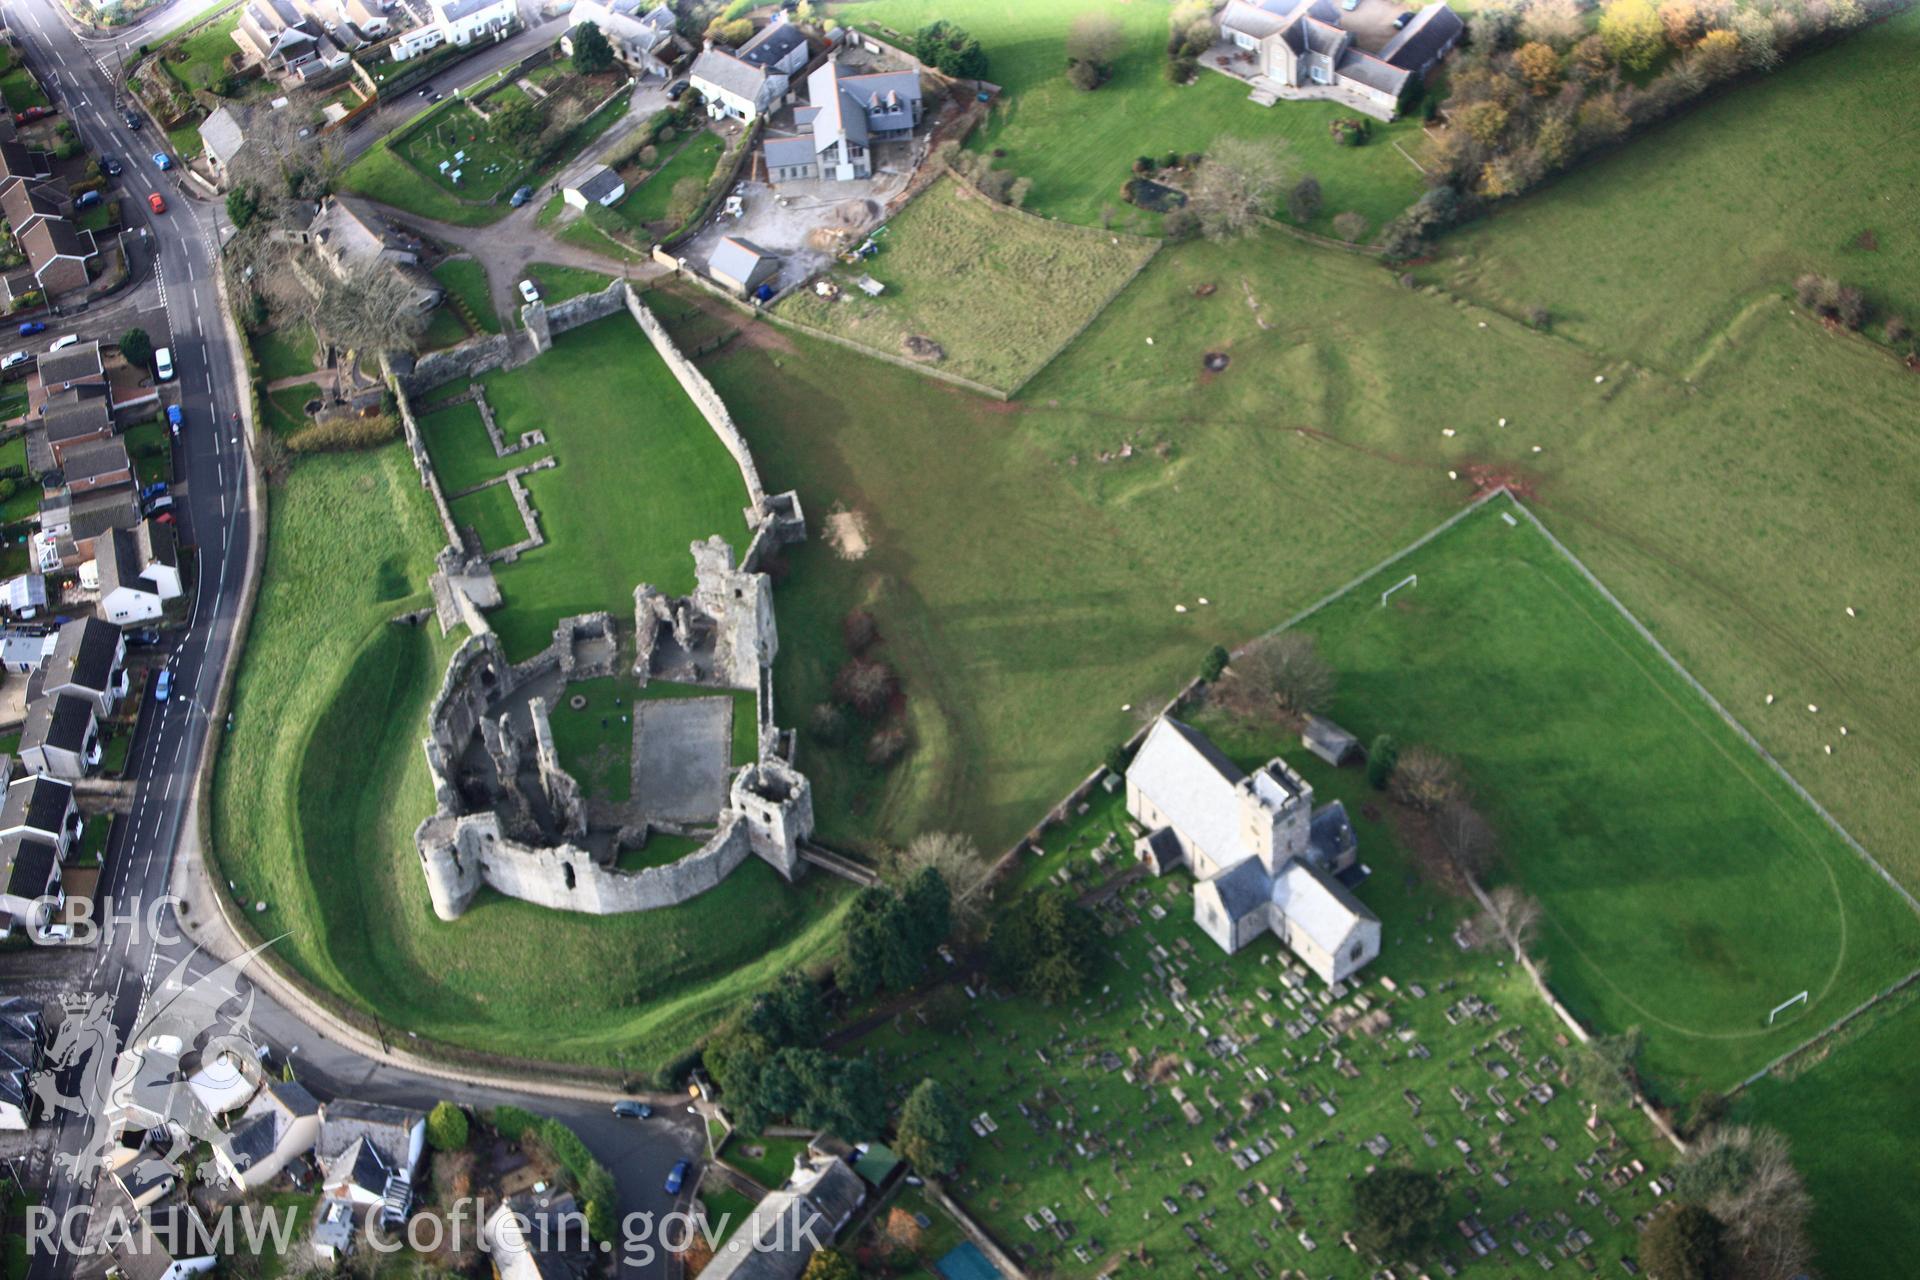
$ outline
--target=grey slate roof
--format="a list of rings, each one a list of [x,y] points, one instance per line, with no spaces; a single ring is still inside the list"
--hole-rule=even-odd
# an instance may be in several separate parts
[[[806,36],[795,24],[783,22],[766,27],[739,47],[738,54],[741,60],[758,67],[770,68],[798,47],[806,44]]]
[[[317,1150],[323,1159],[339,1156],[361,1137],[370,1140],[390,1168],[405,1169],[409,1158],[412,1127],[424,1118],[423,1113],[405,1108],[342,1098],[323,1108]]]
[[[790,167],[814,164],[817,158],[814,140],[808,137],[775,136],[765,138],[764,151],[766,163],[770,168]]]
[[[237,112],[231,106],[223,105],[210,114],[198,127],[206,152],[223,166],[245,146],[244,124]]]
[[[572,189],[578,191],[588,202],[599,203],[624,184],[616,172],[604,165],[599,165],[584,178],[572,185]]]
[[[278,1142],[278,1124],[274,1116],[267,1112],[256,1112],[235,1123],[228,1133],[228,1143],[235,1165],[243,1170],[259,1164],[273,1152]]]
[[[38,358],[37,370],[44,386],[48,388],[101,376],[103,369],[99,341],[76,344],[57,352],[49,353]]]
[[[1307,715],[1301,736],[1303,744],[1324,760],[1337,766],[1351,753],[1358,749],[1359,743],[1356,737],[1329,719],[1316,715]]]
[[[1230,919],[1238,921],[1264,910],[1272,899],[1273,883],[1258,858],[1248,858],[1206,882],[1215,888]]]
[[[84,749],[86,732],[94,721],[94,706],[85,699],[66,694],[40,698],[29,707],[21,739],[21,750],[42,746],[50,746],[77,754]]]
[[[1332,867],[1357,849],[1357,838],[1342,801],[1334,800],[1313,813],[1310,823],[1308,857],[1320,867]]]
[[[1395,66],[1417,72],[1421,70],[1442,53],[1463,31],[1464,23],[1445,3],[1437,1],[1424,7],[1409,24],[1396,34],[1380,52],[1381,59]]]
[[[73,788],[66,782],[40,775],[16,779],[6,790],[4,802],[0,802],[0,831],[23,829],[59,834],[72,800]]]
[[[710,49],[702,52],[693,64],[689,74],[693,79],[702,80],[744,99],[757,100],[766,80],[766,72],[719,49]]]
[[[1273,882],[1272,900],[1294,927],[1301,929],[1329,954],[1337,953],[1361,921],[1377,921],[1377,917],[1335,878],[1306,862],[1296,861],[1289,864]]]
[[[1368,55],[1350,51],[1348,56],[1342,59],[1337,69],[1339,75],[1359,82],[1378,91],[1397,95],[1404,89],[1412,73],[1400,67],[1394,66]]]
[[[296,1081],[275,1080],[267,1081],[266,1092],[294,1117],[302,1117],[317,1114],[321,1105],[306,1088]]]
[[[1145,841],[1145,849],[1152,862],[1155,873],[1163,873],[1170,868],[1179,864],[1185,855],[1176,834],[1169,828],[1163,827],[1150,834]]]
[[[42,420],[48,442],[57,445],[76,438],[111,431],[111,415],[106,386],[97,384],[85,384],[59,392],[49,397],[44,409]]]
[[[46,893],[58,863],[58,849],[44,840],[17,834],[0,838],[0,867],[4,867],[4,876],[0,876],[5,892],[12,896],[31,899]]]
[[[61,459],[59,468],[68,486],[90,482],[122,472],[132,471],[132,463],[124,442],[115,436],[100,440],[86,442],[67,450]]]
[[[1143,793],[1182,835],[1216,862],[1226,866],[1253,855],[1239,833],[1239,807],[1234,788],[1246,775],[1202,734],[1175,718],[1164,715],[1151,729],[1127,771],[1128,780]]]
[[[777,261],[777,257],[746,240],[738,237],[724,237],[708,260],[709,273],[746,284],[751,284],[756,270],[768,261]]]
[[[54,689],[70,686],[100,693],[106,693],[112,680],[121,641],[121,629],[113,624],[89,617],[66,623],[60,628],[54,651],[46,667],[45,688]]]

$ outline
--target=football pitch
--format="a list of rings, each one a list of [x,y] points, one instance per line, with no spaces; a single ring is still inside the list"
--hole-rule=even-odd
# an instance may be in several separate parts
[[[1493,878],[1515,881],[1542,901],[1545,923],[1538,946],[1557,994],[1597,1032],[1644,1031],[1643,1067],[1662,1096],[1729,1087],[1920,964],[1912,911],[1907,904],[1677,672],[1516,506],[1501,496],[1302,622],[1341,675],[1332,716],[1366,740],[1384,732],[1455,757],[1501,840],[1503,859]],[[1781,706],[1737,709],[1736,714],[1816,715]],[[1417,572],[1419,580],[1381,604],[1381,591]],[[1835,725],[1834,767],[1845,768],[1845,738]],[[1767,1022],[1771,1009],[1804,990],[1808,997]]]

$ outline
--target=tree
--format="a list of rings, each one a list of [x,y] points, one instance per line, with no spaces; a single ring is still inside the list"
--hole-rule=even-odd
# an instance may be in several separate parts
[[[878,1135],[884,1123],[885,1088],[874,1066],[866,1060],[842,1058],[818,1049],[787,1048],[775,1053],[762,1077],[763,1102],[773,1107],[771,1114],[787,1116],[805,1125],[832,1130],[853,1142]]]
[[[1233,666],[1237,677],[1261,709],[1302,715],[1317,712],[1329,702],[1336,686],[1336,677],[1330,665],[1320,655],[1313,637],[1303,632],[1287,631],[1259,642]]]
[[[988,60],[978,41],[962,28],[943,19],[932,22],[921,28],[914,38],[911,50],[916,57],[948,76],[960,79],[981,79],[987,74]]]
[[[859,1280],[859,1273],[855,1265],[843,1255],[833,1249],[821,1249],[812,1255],[800,1280]]]
[[[242,186],[234,188],[227,193],[225,204],[227,213],[236,230],[244,231],[252,224],[259,211],[259,200],[252,188]]]
[[[1585,35],[1585,26],[1578,0],[1535,0],[1522,15],[1520,30],[1525,40],[1547,44],[1556,49],[1567,49]]]
[[[343,280],[317,264],[308,274],[323,285],[317,296],[300,289],[306,316],[313,328],[349,353],[369,357],[412,350],[427,320],[418,307],[413,285],[391,263],[375,260]]]
[[[1560,58],[1551,46],[1542,42],[1530,42],[1521,46],[1515,53],[1515,66],[1535,96],[1545,96],[1553,92],[1558,86],[1561,74]]]
[[[1167,54],[1173,62],[1191,64],[1210,47],[1215,37],[1215,25],[1212,13],[1212,5],[1206,0],[1183,0],[1171,11]]]
[[[1355,243],[1364,236],[1370,224],[1366,216],[1356,211],[1347,211],[1336,215],[1333,221],[1333,227],[1339,238],[1349,243]]]
[[[949,909],[956,924],[967,931],[978,925],[985,907],[984,895],[972,892],[984,878],[986,870],[977,846],[969,835],[950,832],[926,832],[914,838],[900,854],[900,867],[910,875],[925,869],[935,870],[949,890]]]
[[[836,674],[833,687],[835,697],[866,719],[876,719],[888,709],[898,689],[898,678],[889,664],[875,659],[856,657],[844,662]]]
[[[1098,958],[1098,922],[1063,890],[1052,888],[1025,898],[997,921],[989,938],[990,969],[995,979],[1050,1004],[1076,997],[1083,991]]]
[[[1631,1027],[1626,1032],[1612,1036],[1597,1036],[1574,1050],[1573,1073],[1576,1083],[1600,1106],[1621,1106],[1629,1104],[1638,1092],[1637,1062],[1642,1036],[1638,1027]]]
[[[1517,958],[1527,951],[1537,932],[1541,909],[1539,901],[1513,885],[1500,885],[1488,893],[1488,905],[1475,920],[1474,935],[1489,945],[1495,941],[1510,948]]]
[[[539,139],[546,125],[546,120],[540,108],[530,99],[523,96],[511,100],[494,112],[489,123],[495,137],[523,154]]]
[[[119,343],[121,354],[128,364],[137,368],[149,365],[152,361],[154,349],[150,336],[143,328],[136,327],[130,329],[123,334]]]
[[[1663,0],[1657,11],[1667,41],[1676,48],[1684,49],[1696,43],[1702,36],[1706,18],[1694,0]]]
[[[1661,1280],[1719,1280],[1728,1274],[1724,1227],[1710,1211],[1698,1204],[1684,1204],[1657,1216],[1641,1236],[1638,1253],[1643,1270]]]
[[[592,22],[584,22],[574,28],[571,34],[572,51],[571,63],[574,70],[583,75],[591,75],[611,69],[614,59],[614,52],[610,42],[598,25]]]
[[[848,652],[857,655],[863,653],[877,641],[879,635],[877,622],[871,612],[863,608],[856,608],[849,611],[842,621],[842,636],[844,646]]]
[[[429,1114],[426,1125],[427,1142],[437,1151],[449,1152],[466,1148],[470,1136],[469,1121],[465,1112],[459,1105],[447,1100],[436,1102]]]
[[[743,17],[729,17],[724,13],[714,18],[705,31],[705,38],[717,44],[735,48],[743,44],[753,36],[754,28],[750,19]]]
[[[883,885],[864,889],[855,898],[844,925],[846,944],[838,972],[840,984],[859,999],[883,987],[899,992],[911,988],[923,975],[927,953],[938,939],[928,937],[936,925],[944,936],[945,884],[934,869],[922,868],[908,885],[915,893],[911,899]],[[923,878],[930,873],[939,887],[938,893]]]
[[[1463,786],[1456,767],[1451,759],[1426,746],[1415,746],[1400,754],[1392,772],[1391,789],[1396,799],[1414,808],[1427,812],[1437,812],[1462,794]]]
[[[968,1120],[958,1101],[938,1080],[928,1077],[914,1087],[902,1107],[896,1129],[896,1144],[901,1155],[923,1176],[940,1176],[952,1171],[964,1155]]]
[[[1412,1168],[1378,1168],[1360,1178],[1353,1187],[1353,1213],[1356,1237],[1365,1249],[1385,1255],[1407,1253],[1428,1239],[1445,1209],[1444,1195],[1437,1179],[1430,1173]]]
[[[1442,849],[1455,872],[1463,878],[1480,879],[1491,869],[1498,852],[1498,842],[1491,826],[1464,797],[1456,796],[1442,805],[1433,827]]]
[[[1066,41],[1068,75],[1073,84],[1084,91],[1096,89],[1111,77],[1114,61],[1124,46],[1124,37],[1118,21],[1108,13],[1090,11],[1078,15],[1070,25]]]
[[[1786,1280],[1807,1270],[1813,1256],[1805,1231],[1812,1205],[1783,1136],[1770,1129],[1734,1126],[1716,1128],[1694,1143],[1675,1171],[1676,1194],[1704,1204],[1725,1227],[1725,1242],[1736,1272],[1766,1280]]]
[[[684,224],[698,211],[705,194],[705,186],[698,178],[686,177],[677,181],[670,192],[667,210],[668,221],[676,225]]]
[[[1295,222],[1304,223],[1311,221],[1319,212],[1323,203],[1322,189],[1316,177],[1308,175],[1301,178],[1287,193],[1287,207],[1289,215]]]
[[[914,871],[900,894],[905,912],[909,944],[922,958],[947,938],[952,926],[952,895],[943,870],[927,864]]]
[[[742,1029],[772,1048],[795,1046],[804,1047],[817,1046],[825,1034],[828,1010],[818,985],[801,972],[789,971],[775,985],[756,996],[742,1019]]]
[[[1375,790],[1386,790],[1395,770],[1399,752],[1398,742],[1390,735],[1382,734],[1377,736],[1368,751],[1366,764],[1367,780]]]
[[[1610,0],[1603,8],[1597,31],[1614,61],[1631,71],[1643,71],[1650,67],[1666,47],[1666,28],[1650,0]]]
[[[1288,172],[1280,142],[1256,142],[1242,138],[1230,137],[1218,139],[1202,164],[1189,203],[1199,221],[1201,232],[1210,239],[1225,239],[1244,235],[1269,213]]]
[[[1216,645],[1209,651],[1204,660],[1201,671],[1201,678],[1210,683],[1218,680],[1230,664],[1231,655],[1224,647]]]

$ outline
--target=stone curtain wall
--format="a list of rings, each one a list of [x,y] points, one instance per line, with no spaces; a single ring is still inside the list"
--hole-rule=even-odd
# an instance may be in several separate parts
[[[492,841],[479,856],[480,878],[499,892],[553,909],[603,915],[658,909],[683,903],[719,885],[752,853],[743,819],[731,813],[704,847],[669,864],[632,871],[604,868],[594,863],[586,850],[568,846],[540,848],[503,840]],[[566,887],[570,868],[574,887]]]
[[[622,282],[618,287],[625,289],[625,305],[722,443],[735,458],[750,497],[750,505],[757,513],[767,497],[752,456],[727,407],[701,372],[681,353],[652,312],[641,303],[638,296]]]
[[[457,548],[460,544],[457,528],[431,462],[416,418],[411,405],[405,379],[395,373],[384,355],[381,361],[388,384],[393,391],[407,445],[424,487],[430,494],[450,548]]]

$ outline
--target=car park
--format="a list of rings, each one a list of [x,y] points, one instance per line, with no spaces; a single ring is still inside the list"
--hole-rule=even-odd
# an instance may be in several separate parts
[[[156,214],[163,214],[168,209],[161,193],[155,192],[149,195],[148,202],[151,210]]]
[[[171,682],[171,671],[167,668],[161,668],[155,682],[155,700],[159,702],[167,702],[170,696]]]
[[[524,301],[530,304],[537,303],[541,300],[541,296],[536,286],[528,279],[524,279],[519,282],[518,289]]]
[[[650,1105],[629,1099],[615,1102],[612,1106],[612,1113],[619,1118],[643,1119],[650,1118],[653,1113]]]
[[[36,335],[45,331],[47,327],[46,323],[35,321],[28,321],[20,324],[18,328],[18,334],[23,337]]]
[[[80,340],[77,334],[70,334],[59,337],[48,346],[48,353],[54,353],[77,344]],[[45,328],[44,324],[38,328]]]
[[[171,170],[172,160],[168,153],[162,151],[153,153],[151,158],[154,165],[163,171]]]
[[[155,351],[154,356],[156,373],[158,380],[163,381],[170,380],[174,375],[174,365],[170,347],[161,347]]]
[[[665,1190],[668,1195],[676,1194],[680,1191],[691,1168],[691,1162],[686,1159],[681,1159],[673,1166],[668,1175],[665,1184]]]
[[[182,408],[178,405],[169,405],[167,409],[167,418],[171,435],[177,439],[181,433],[184,423],[184,416]],[[166,487],[162,484],[159,489],[164,492]]]
[[[27,352],[22,350],[8,354],[0,363],[0,371],[10,370],[30,360],[32,356]]]

